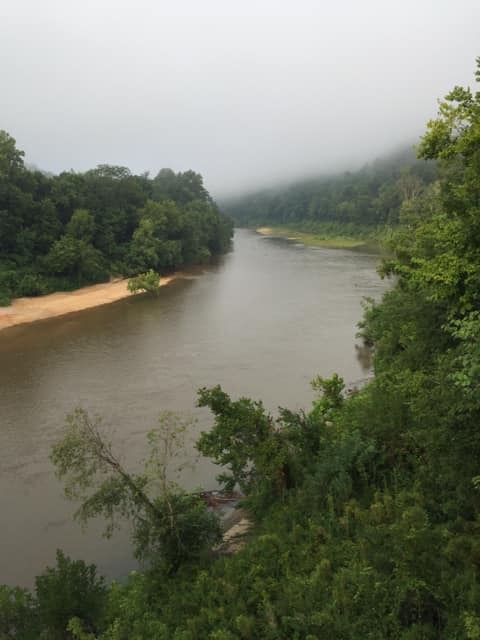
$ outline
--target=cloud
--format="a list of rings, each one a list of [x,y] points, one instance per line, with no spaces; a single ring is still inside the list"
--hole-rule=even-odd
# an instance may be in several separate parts
[[[81,171],[101,163],[128,165],[136,173],[168,166],[176,170],[200,170],[214,196],[301,175],[355,165],[401,143],[415,140],[424,129],[425,121],[436,114],[436,100],[456,84],[472,84],[480,20],[480,5],[477,1],[405,0],[401,3],[385,1],[265,1],[235,3],[206,0],[195,2],[76,0],[4,2],[1,10],[0,69],[2,92],[0,127],[8,130],[27,153],[28,160],[52,172],[72,168]]]

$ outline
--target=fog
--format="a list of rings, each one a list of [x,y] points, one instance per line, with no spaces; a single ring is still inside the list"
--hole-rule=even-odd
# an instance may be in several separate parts
[[[456,84],[473,85],[475,57],[480,54],[480,2],[476,0],[406,0],[294,1],[265,0],[234,2],[212,0],[167,2],[162,0],[1,0],[0,5],[0,127],[8,131],[26,153],[26,160],[47,171],[86,170],[100,163],[125,165],[135,172],[157,172],[162,166],[184,171],[190,168],[203,174],[207,188],[217,197],[299,176],[355,166],[391,148],[418,139],[428,119],[436,114],[437,100]]]

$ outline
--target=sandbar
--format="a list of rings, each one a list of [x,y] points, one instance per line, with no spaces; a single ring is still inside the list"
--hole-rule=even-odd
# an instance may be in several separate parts
[[[131,293],[127,287],[128,279],[118,279],[111,282],[88,286],[69,292],[59,292],[43,296],[16,298],[9,307],[0,307],[0,331],[14,326],[65,315],[106,304],[112,303],[135,294]],[[164,286],[180,275],[180,272],[161,278],[160,286]]]

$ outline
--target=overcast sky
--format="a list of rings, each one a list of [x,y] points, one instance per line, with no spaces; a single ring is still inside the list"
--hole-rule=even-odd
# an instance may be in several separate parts
[[[203,174],[207,188],[216,196],[307,174],[355,166],[399,144],[417,140],[427,120],[436,114],[437,100],[456,84],[473,85],[475,57],[480,54],[480,0],[170,0],[0,0],[0,127],[12,134],[30,162],[48,171],[85,170],[101,163],[125,165],[135,172],[156,171],[165,166],[181,171],[191,168]]]

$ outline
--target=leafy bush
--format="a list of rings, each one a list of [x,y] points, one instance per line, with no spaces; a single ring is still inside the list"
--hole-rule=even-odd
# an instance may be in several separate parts
[[[21,279],[18,285],[16,293],[19,296],[37,296],[44,295],[49,292],[48,285],[43,277],[37,274],[26,274]]]
[[[176,174],[169,169],[152,179],[144,175],[132,175],[128,168],[103,165],[85,173],[65,172],[58,176],[47,176],[38,171],[30,171],[23,163],[23,152],[16,149],[16,140],[0,129],[0,166],[7,167],[0,175],[0,304],[5,305],[9,299],[24,295],[40,295],[55,290],[69,290],[93,283],[109,281],[110,276],[130,276],[150,269],[172,271],[182,265],[202,262],[211,256],[228,251],[233,231],[232,221],[220,212],[203,186],[202,176],[191,171]]]
[[[0,290],[0,307],[10,306],[11,302],[11,296],[9,292],[3,291]]]
[[[127,286],[129,291],[133,293],[137,293],[143,291],[152,294],[158,294],[160,287],[160,275],[151,269],[146,272],[130,279]]]
[[[36,640],[39,634],[37,617],[35,607],[34,599],[31,593],[26,590],[17,587],[13,588],[4,585],[0,585],[0,639],[6,640],[11,638],[17,640]]]
[[[138,558],[148,560],[151,565],[169,574],[176,572],[181,566],[198,559],[221,540],[221,532],[220,523],[217,515],[208,509],[199,496],[180,492],[168,492],[154,501],[156,512],[156,517],[139,521],[134,532],[135,553]]]
[[[19,281],[19,277],[18,272],[12,269],[9,269],[4,271],[0,271],[0,306],[9,306],[11,303],[11,299],[15,297],[18,286]]]
[[[103,578],[97,576],[95,565],[87,565],[82,560],[74,561],[65,556],[62,551],[58,550],[56,558],[56,566],[52,568],[47,568],[44,573],[37,577],[35,581],[36,603],[40,625],[43,631],[43,638],[50,640],[64,640],[69,620],[75,617],[80,619],[85,629],[95,632],[102,615],[106,601],[107,589]]]

